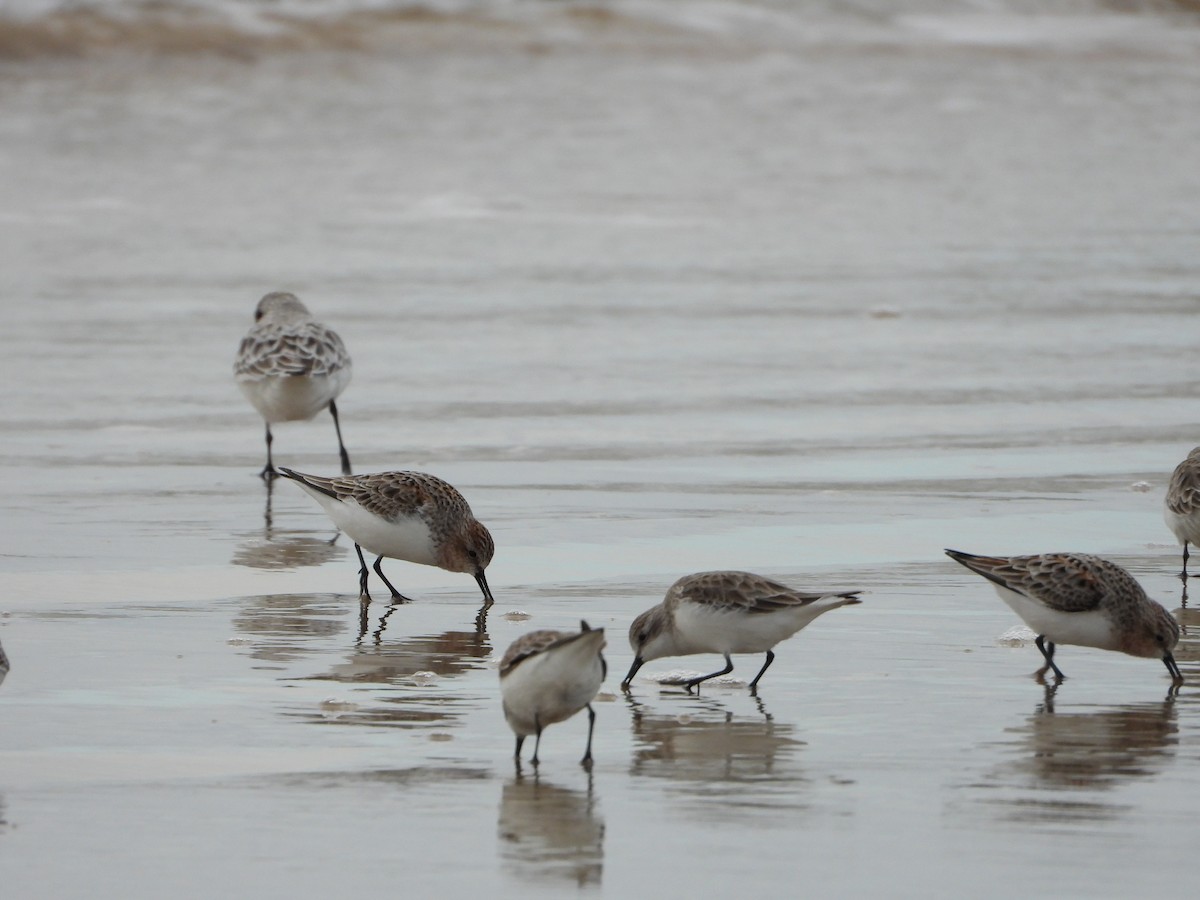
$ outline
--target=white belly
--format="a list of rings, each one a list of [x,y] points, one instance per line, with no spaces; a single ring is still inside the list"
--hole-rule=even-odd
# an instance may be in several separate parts
[[[693,603],[685,603],[675,610],[675,620],[681,654],[711,652],[725,654],[756,653],[766,652],[782,641],[795,634],[823,612],[843,604],[819,600],[802,607],[794,607],[772,612],[752,613],[735,610],[721,611],[717,608]]]
[[[337,398],[348,383],[350,376],[348,370],[341,370],[329,376],[286,376],[239,380],[237,385],[267,423],[273,423],[311,419]]]
[[[1063,612],[1051,609],[1043,604],[1000,586],[996,585],[997,593],[1031,629],[1053,643],[1085,646],[1113,650],[1117,649],[1117,642],[1111,622],[1105,614],[1097,610],[1082,612]]]
[[[330,517],[354,542],[375,555],[427,565],[437,566],[436,550],[428,525],[417,516],[408,517],[395,522],[388,522],[366,511],[354,500],[340,501],[310,489],[309,493],[317,499]]]
[[[1200,513],[1186,514],[1181,515],[1174,512],[1164,506],[1164,519],[1170,530],[1174,533],[1181,544],[1185,542],[1195,544],[1200,543]]]
[[[535,734],[539,724],[543,727],[565,720],[582,709],[595,698],[603,679],[603,667],[597,648],[585,638],[557,651],[539,654],[522,662],[500,681],[505,717],[513,731],[519,735]]]

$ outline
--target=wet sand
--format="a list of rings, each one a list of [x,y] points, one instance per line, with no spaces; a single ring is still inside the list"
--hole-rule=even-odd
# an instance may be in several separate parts
[[[0,77],[0,175],[15,193],[0,219],[4,416],[0,638],[13,666],[0,690],[0,880],[8,897],[311,896],[323,893],[558,895],[576,885],[610,896],[807,892],[892,896],[1185,895],[1199,779],[1200,620],[1182,604],[1178,551],[1159,514],[1168,475],[1200,438],[1193,410],[1200,178],[1188,149],[1200,145],[1198,34],[1142,20],[1133,35],[984,47],[923,24],[891,42],[843,40],[820,48],[696,31],[666,50],[634,29],[601,42],[550,32],[390,52],[269,54],[255,60],[126,58],[9,64]],[[260,294],[291,288],[344,337],[356,375],[338,407],[356,470],[420,468],[457,484],[496,537],[489,577],[498,602],[478,631],[479,594],[470,577],[394,562],[388,576],[417,602],[359,608],[353,548],[292,484],[263,488],[261,424],[231,382],[231,359]],[[1173,697],[1161,663],[1065,646],[1056,657],[1069,679],[1053,693],[1033,681],[1037,649],[1002,639],[1017,622],[988,585],[941,556],[946,545],[977,552],[1088,551],[1119,561],[1190,628],[1176,656],[1189,682]],[[737,657],[732,678],[691,697],[652,678],[718,668],[715,656],[654,661],[621,696],[629,622],[682,573],[717,567],[752,569],[806,588],[864,588],[864,604],[829,613],[781,648],[755,699],[744,689],[762,659]],[[547,730],[539,773],[515,774],[494,663],[518,634],[583,619],[608,631],[609,676],[598,704],[594,771],[583,772],[584,717]],[[337,447],[328,417],[276,429],[275,459],[306,471],[334,472]]]

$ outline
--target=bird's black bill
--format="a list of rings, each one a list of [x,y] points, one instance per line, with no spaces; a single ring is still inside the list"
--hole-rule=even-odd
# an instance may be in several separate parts
[[[493,596],[487,583],[484,572],[482,569],[475,573],[475,578],[485,598],[485,607],[490,607],[494,602]]]
[[[1184,680],[1182,673],[1174,659],[1172,654],[1168,654],[1163,657],[1163,661],[1176,683],[1182,684]]]
[[[628,673],[621,683],[622,689],[628,688],[631,681],[634,676],[644,663],[644,660],[640,657],[635,658],[631,667]]]

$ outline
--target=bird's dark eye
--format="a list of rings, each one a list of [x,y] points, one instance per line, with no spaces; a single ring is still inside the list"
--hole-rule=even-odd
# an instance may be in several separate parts
[[[644,631],[639,633],[637,637],[637,641],[639,645],[644,644],[647,638],[648,634]]]
[[[478,559],[478,554],[474,549],[469,549],[467,552],[469,557],[474,560],[474,559]]]

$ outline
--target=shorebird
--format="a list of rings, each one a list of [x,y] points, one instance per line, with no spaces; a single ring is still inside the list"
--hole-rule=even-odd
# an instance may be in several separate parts
[[[494,602],[484,574],[493,557],[494,545],[488,529],[476,519],[462,494],[442,479],[423,473],[400,471],[327,478],[302,473],[280,466],[280,475],[294,481],[318,502],[336,525],[353,540],[360,563],[360,598],[370,601],[367,585],[369,574],[362,547],[378,556],[373,567],[396,601],[410,600],[393,587],[381,569],[382,558],[388,557],[473,575],[485,598],[484,611]]]
[[[766,660],[750,685],[752,693],[774,659],[773,646],[797,633],[822,613],[842,606],[860,603],[857,591],[814,593],[799,591],[765,577],[741,571],[716,571],[688,575],[675,582],[668,590],[662,603],[640,614],[630,627],[629,638],[635,659],[621,686],[625,690],[644,662],[663,657],[707,653],[723,654],[727,666],[722,670],[691,679],[684,684],[687,690],[709,679],[729,673],[733,668],[731,654],[766,652]]]
[[[305,305],[291,293],[276,292],[267,294],[259,301],[255,314],[255,324],[242,340],[234,364],[234,374],[239,388],[264,419],[266,430],[267,463],[260,474],[268,482],[278,474],[272,460],[272,423],[310,419],[327,407],[334,420],[343,474],[349,475],[352,467],[341,436],[336,399],[350,382],[351,360],[341,339],[334,331],[313,319]]]
[[[1183,566],[1180,578],[1187,579],[1188,544],[1200,543],[1200,447],[1197,447],[1174,469],[1164,501],[1164,520],[1183,547]]]
[[[500,663],[500,679],[504,715],[516,736],[514,757],[519,764],[523,741],[531,734],[536,737],[532,763],[538,765],[541,733],[547,726],[566,720],[586,706],[589,720],[587,746],[581,765],[590,766],[592,759],[591,747],[595,716],[591,705],[608,671],[602,652],[605,645],[604,629],[590,629],[586,621],[581,621],[581,632],[538,630],[525,634],[510,645]]]
[[[1184,680],[1172,654],[1181,634],[1178,623],[1164,607],[1148,598],[1141,586],[1125,569],[1105,559],[1087,554],[1055,553],[1009,557],[987,557],[946,549],[947,556],[992,582],[999,595],[1037,635],[1035,642],[1046,664],[1036,673],[1040,680],[1049,669],[1059,681],[1066,677],[1053,661],[1056,644],[1069,644],[1123,652],[1138,657],[1161,659],[1177,685]]]

